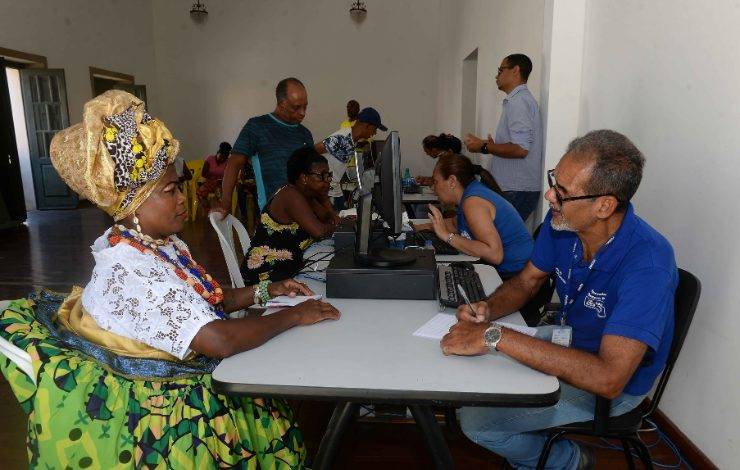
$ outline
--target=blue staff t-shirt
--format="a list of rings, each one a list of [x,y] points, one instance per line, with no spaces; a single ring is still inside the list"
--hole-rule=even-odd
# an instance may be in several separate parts
[[[311,132],[301,124],[291,124],[283,122],[270,113],[249,119],[242,129],[233,147],[233,153],[242,154],[251,159],[254,170],[257,188],[258,204],[261,210],[266,203],[268,197],[272,195],[276,190],[287,183],[287,161],[294,151],[304,146],[313,145],[313,138]]]
[[[672,247],[664,237],[635,214],[630,203],[612,242],[601,247],[594,257],[595,263],[589,276],[588,263],[583,263],[583,245],[574,232],[553,230],[551,226],[552,212],[548,212],[536,242],[531,262],[542,271],[555,274],[557,293],[562,300],[569,291],[571,297],[575,295],[578,285],[585,281],[584,286],[568,310],[566,323],[573,328],[573,347],[597,354],[604,335],[617,335],[637,340],[649,346],[645,357],[623,390],[626,394],[637,396],[646,394],[664,367],[673,337],[674,321],[674,297],[678,282],[678,275]],[[573,265],[570,283],[566,285],[569,268]]]
[[[463,201],[470,197],[478,197],[488,201],[494,205],[496,213],[492,222],[502,241],[503,253],[503,261],[495,268],[501,273],[516,273],[522,270],[532,253],[533,247],[533,240],[517,211],[509,201],[477,180],[473,180],[464,190],[457,215],[457,225],[460,235],[469,239],[476,239],[470,230],[462,208]]]

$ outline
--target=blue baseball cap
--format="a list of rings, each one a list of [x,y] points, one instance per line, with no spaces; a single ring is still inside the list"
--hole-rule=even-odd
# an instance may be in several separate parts
[[[381,131],[387,131],[387,127],[382,124],[380,115],[377,110],[371,107],[368,107],[361,110],[358,115],[357,119],[358,121],[374,125]]]

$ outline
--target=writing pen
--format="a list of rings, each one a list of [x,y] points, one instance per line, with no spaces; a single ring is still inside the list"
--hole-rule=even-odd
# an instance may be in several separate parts
[[[469,299],[462,286],[458,282],[457,287],[458,291],[470,309],[472,314],[475,316],[476,314],[475,310],[473,308]]]

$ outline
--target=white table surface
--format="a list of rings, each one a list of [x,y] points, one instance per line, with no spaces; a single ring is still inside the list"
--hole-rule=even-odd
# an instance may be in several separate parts
[[[441,263],[445,263],[459,261],[475,262],[480,260],[480,257],[472,256],[462,253],[456,255],[452,255],[438,254],[435,253],[435,258],[437,262]],[[409,219],[410,222],[417,225],[430,223],[430,219],[427,218],[423,219]]]
[[[353,400],[364,402],[444,403],[490,405],[546,406],[556,402],[559,395],[559,382],[554,377],[543,374],[518,363],[504,355],[495,353],[476,357],[443,356],[438,341],[412,336],[413,332],[439,312],[437,301],[418,300],[327,299],[342,312],[342,319],[288,330],[259,347],[223,360],[212,374],[217,388],[226,393]],[[486,292],[491,292],[501,281],[494,269],[484,265],[476,265]],[[325,284],[308,279],[309,285],[318,293],[325,293]],[[525,324],[520,315],[516,313],[506,318],[507,322]]]
[[[438,197],[430,188],[426,186],[421,186],[421,193],[411,194],[402,193],[402,203],[421,203],[438,201]]]

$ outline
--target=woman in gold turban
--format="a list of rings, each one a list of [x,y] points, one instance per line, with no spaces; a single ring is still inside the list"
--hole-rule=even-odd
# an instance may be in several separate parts
[[[57,133],[51,144],[52,163],[68,185],[110,214],[116,223],[92,245],[95,267],[86,289],[75,288],[67,298],[43,291],[30,300],[15,301],[0,317],[0,335],[32,356],[35,376],[29,377],[8,361],[0,366],[29,415],[28,447],[31,467],[64,468],[68,466],[106,468],[141,466],[152,468],[300,468],[306,453],[291,410],[284,401],[219,395],[213,390],[210,375],[219,359],[260,345],[288,328],[339,318],[339,312],[327,303],[312,300],[268,316],[230,319],[225,315],[278,295],[312,294],[308,287],[292,279],[237,289],[223,289],[192,257],[186,244],[176,236],[186,220],[185,201],[172,163],[180,146],[162,122],[147,115],[142,102],[126,92],[109,91],[86,103],[83,122]]]

